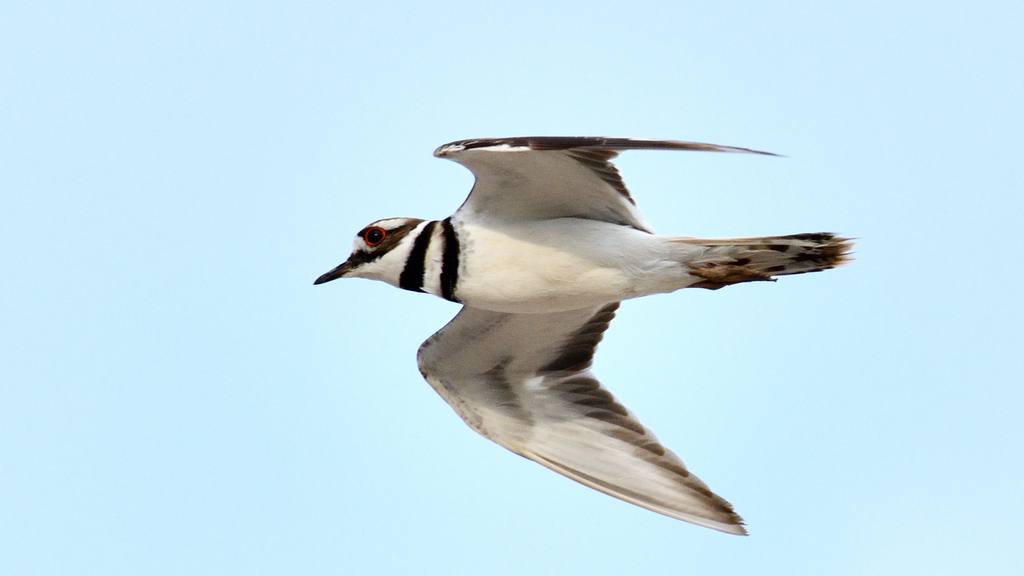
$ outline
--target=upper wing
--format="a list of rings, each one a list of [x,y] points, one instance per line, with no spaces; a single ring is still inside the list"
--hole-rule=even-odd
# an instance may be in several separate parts
[[[447,325],[422,344],[418,354],[419,367],[425,378],[474,430],[506,448],[594,489],[665,515],[729,533],[745,534],[741,519],[728,502],[714,494],[670,451],[598,382],[590,371],[594,351],[619,304],[548,314],[508,314],[466,307]]]
[[[453,160],[467,167],[477,178],[470,196],[459,210],[483,218],[494,215],[505,221],[547,219],[569,217],[599,220],[632,227],[647,232],[651,231],[630,195],[616,168],[610,161],[622,151],[632,149],[665,150],[689,150],[744,153],[770,154],[747,149],[681,141],[586,137],[520,137],[514,138],[465,140],[442,145],[434,152],[435,156]]]

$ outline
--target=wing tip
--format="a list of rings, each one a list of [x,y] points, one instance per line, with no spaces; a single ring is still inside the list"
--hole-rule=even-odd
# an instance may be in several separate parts
[[[578,483],[628,503],[674,519],[733,535],[748,536],[743,519],[734,510],[730,503],[712,492],[696,477],[690,476],[700,486],[688,486],[687,500],[696,494],[697,502],[696,507],[692,501],[681,507],[677,501],[674,505],[666,500],[660,500],[643,493],[617,486],[587,473],[529,450],[511,450]]]
[[[454,141],[438,147],[433,153],[435,157],[444,158],[456,153],[472,149],[503,148],[507,149],[524,148],[534,150],[563,150],[573,148],[594,148],[620,151],[629,150],[679,150],[753,154],[780,157],[785,157],[779,154],[746,148],[690,141],[593,137],[533,136],[527,137],[483,138]]]
[[[748,536],[749,534],[742,518],[733,512],[729,521],[725,522],[717,522],[705,524],[699,524],[705,527],[709,528],[728,534],[740,536]],[[689,520],[690,522],[694,522],[693,520]]]
[[[733,525],[728,527],[730,529],[719,529],[721,532],[733,535],[746,537],[750,535],[743,525]]]

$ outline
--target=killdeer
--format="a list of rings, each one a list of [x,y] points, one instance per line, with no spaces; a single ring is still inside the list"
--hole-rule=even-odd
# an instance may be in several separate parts
[[[661,514],[728,533],[745,534],[743,522],[728,502],[715,494],[599,383],[590,370],[595,349],[622,300],[687,288],[718,289],[726,285],[829,269],[847,262],[851,242],[828,232],[771,237],[711,240],[654,235],[610,160],[626,149],[685,150],[765,154],[754,150],[691,142],[583,137],[521,137],[456,141],[437,148],[435,156],[456,161],[473,172],[476,182],[468,198],[452,216],[436,222],[404,217],[378,220],[358,232],[348,260],[315,280],[316,285],[343,277],[368,278],[464,304],[454,319],[420,345],[417,362],[422,375],[472,429],[501,446],[594,489]]]

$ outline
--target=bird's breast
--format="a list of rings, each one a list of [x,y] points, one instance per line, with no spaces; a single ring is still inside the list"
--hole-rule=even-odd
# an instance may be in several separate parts
[[[652,267],[658,251],[647,248],[652,235],[603,222],[561,219],[506,227],[463,225],[460,235],[461,260],[457,295],[459,300],[468,306],[504,312],[527,313],[555,312],[609,303],[641,295],[644,290],[644,270]]]

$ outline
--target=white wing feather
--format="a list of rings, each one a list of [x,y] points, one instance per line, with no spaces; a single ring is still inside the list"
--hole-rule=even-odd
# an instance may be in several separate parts
[[[508,449],[594,489],[665,515],[732,534],[745,534],[741,519],[728,502],[712,493],[704,483],[688,472],[681,460],[670,451],[596,380],[589,369],[595,348],[618,306],[618,304],[550,314],[509,314],[465,307],[452,321],[420,346],[418,361],[423,376],[474,430]]]
[[[572,217],[605,221],[652,232],[630,195],[616,168],[610,161],[622,151],[633,149],[711,151],[720,152],[770,154],[747,149],[692,142],[588,137],[519,137],[514,138],[465,140],[443,145],[434,152],[435,156],[456,161],[472,171],[476,179],[475,185],[459,212],[479,222],[492,218],[502,223]]]

